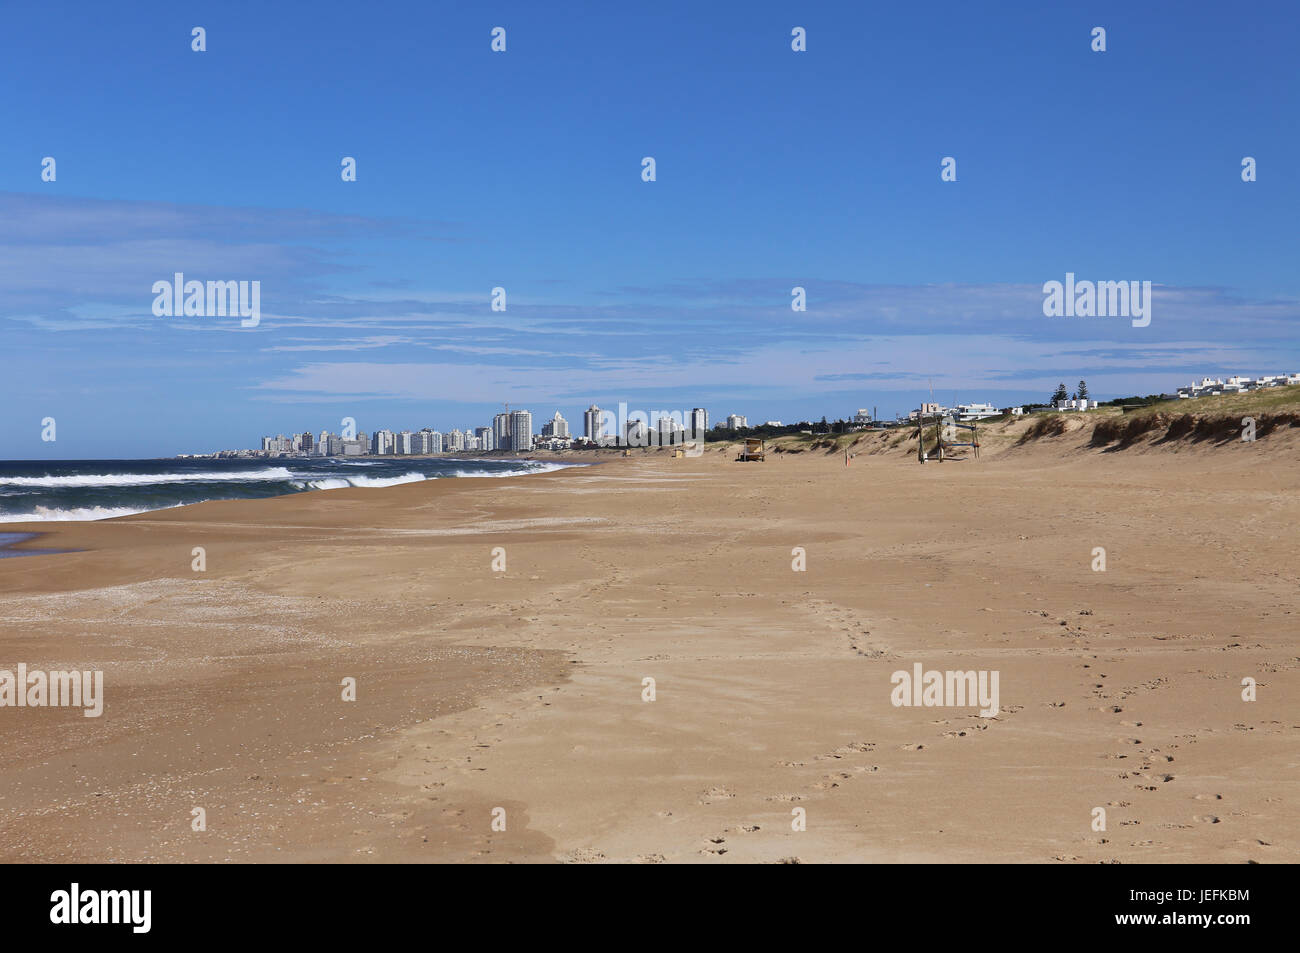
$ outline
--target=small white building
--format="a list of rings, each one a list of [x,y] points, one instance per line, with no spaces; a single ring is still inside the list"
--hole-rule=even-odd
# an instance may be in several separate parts
[[[1002,411],[987,403],[958,404],[954,410],[956,418],[960,421],[966,421],[977,420],[1000,416]]]
[[[1065,399],[1054,402],[1053,407],[1059,411],[1086,411],[1098,408],[1098,401],[1089,399]]]

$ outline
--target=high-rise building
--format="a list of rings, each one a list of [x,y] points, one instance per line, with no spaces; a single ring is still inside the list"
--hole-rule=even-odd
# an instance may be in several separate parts
[[[747,418],[741,415],[731,414],[727,419],[727,425],[729,429],[748,428]]]
[[[511,449],[511,418],[509,414],[501,413],[494,416],[493,421],[494,443],[497,449],[506,450]]]
[[[427,427],[412,436],[416,454],[429,455],[442,452],[442,434]]]
[[[532,449],[532,415],[528,410],[513,411],[510,415],[511,449],[515,451],[527,451]]]
[[[709,421],[707,409],[701,408],[693,408],[691,413],[690,432],[689,436],[702,439],[707,432],[709,424]]]
[[[488,427],[479,427],[475,429],[475,435],[478,440],[479,445],[478,449],[485,452],[496,449],[494,439],[494,433],[492,428]]]
[[[371,444],[371,453],[377,455],[387,455],[393,453],[393,433],[385,429],[375,431],[372,437]]]
[[[593,403],[584,414],[584,436],[588,441],[599,442],[602,435],[602,414],[601,409]]]
[[[542,437],[569,437],[569,432],[568,423],[557,410],[552,419],[543,424],[541,431]]]
[[[404,430],[395,435],[395,447],[393,451],[395,455],[410,455],[414,452],[412,448],[412,433],[408,430]]]
[[[657,420],[658,441],[661,446],[681,442],[684,438],[685,427],[673,415],[661,414]]]
[[[311,455],[313,450],[315,441],[311,432],[305,432],[301,434],[301,452],[305,455]]]

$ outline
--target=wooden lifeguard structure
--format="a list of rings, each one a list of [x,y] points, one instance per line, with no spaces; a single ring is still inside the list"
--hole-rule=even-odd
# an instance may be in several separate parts
[[[762,462],[765,460],[765,452],[764,441],[759,438],[745,438],[743,447],[736,459],[739,462],[757,461]]]
[[[945,451],[957,448],[972,448],[974,458],[978,460],[980,448],[977,425],[974,421],[968,424],[958,423],[953,419],[937,413],[932,415],[919,415],[917,433],[918,446],[917,450],[918,462],[925,463],[930,458],[925,449],[925,432],[927,425],[927,416],[932,417],[935,430],[935,451],[937,462],[943,462],[947,459],[959,462],[966,457],[945,456]],[[945,441],[942,433],[949,428],[971,431],[970,440],[966,442]]]

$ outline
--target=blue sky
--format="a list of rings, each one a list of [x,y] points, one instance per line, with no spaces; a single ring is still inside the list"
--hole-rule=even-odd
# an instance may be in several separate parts
[[[255,445],[263,433],[332,429],[350,415],[361,430],[483,426],[505,401],[546,418],[558,409],[578,428],[586,405],[746,414],[752,421],[906,411],[933,390],[939,400],[1036,401],[1084,377],[1099,398],[1167,390],[1199,376],[1300,370],[1300,274],[1297,233],[1300,88],[1292,50],[1300,16],[1294,4],[1143,3],[862,5],[857,3],[449,4],[222,3],[47,4],[8,7],[0,57],[5,97],[0,154],[0,337],[4,352],[0,458],[147,456]],[[1124,318],[1044,318],[1042,284],[1070,273],[1093,280],[1150,280],[1156,285],[1151,326],[1136,329]],[[155,318],[151,285],[179,271],[196,280],[260,280],[262,319],[255,329],[223,317]],[[1242,156],[1257,158],[1258,182],[1241,182]],[[939,181],[942,157],[957,159],[957,182]],[[656,157],[657,182],[641,181],[641,157]],[[792,27],[807,29],[807,53],[790,50]],[[790,310],[793,286],[807,288],[808,311]],[[340,180],[342,157],[356,157],[357,182]],[[57,419],[57,442],[40,441],[43,417]],[[207,29],[207,52],[191,51],[192,27]],[[1092,27],[1107,29],[1107,52],[1091,51]],[[490,51],[494,26],[506,28],[507,52]],[[56,158],[57,181],[40,180],[44,156]],[[506,288],[507,311],[490,310],[494,286]]]

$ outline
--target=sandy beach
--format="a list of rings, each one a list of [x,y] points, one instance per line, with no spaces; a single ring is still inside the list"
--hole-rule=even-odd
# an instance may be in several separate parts
[[[93,523],[11,525],[6,530],[42,533],[22,546],[78,551],[0,560],[0,665],[104,671],[103,717],[64,708],[0,708],[0,859],[9,862],[1164,862],[1296,862],[1300,857],[1295,799],[1300,719],[1300,600],[1296,576],[1300,500],[1294,436],[1282,432],[1256,444],[1141,446],[1105,453],[1070,432],[965,462],[921,466],[902,448],[863,446],[847,467],[840,452],[772,453],[765,463],[736,463],[726,447],[689,459],[642,453],[584,468],[507,479],[454,479],[194,506]],[[892,672],[922,668],[998,672],[1000,711],[892,705]],[[356,678],[356,701],[342,700],[344,678]],[[206,571],[192,570],[193,548],[205,548]],[[1257,700],[1242,700],[1243,678],[1255,679]],[[207,830],[192,830],[195,807],[204,810]]]

